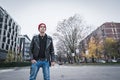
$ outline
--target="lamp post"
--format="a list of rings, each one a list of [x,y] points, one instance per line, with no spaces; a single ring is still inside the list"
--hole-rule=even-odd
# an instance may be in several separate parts
[[[72,63],[74,63],[74,61],[75,53],[72,53]]]
[[[79,49],[77,47],[76,52],[76,62],[79,63]]]
[[[76,49],[76,53],[78,56],[79,52],[79,49]]]

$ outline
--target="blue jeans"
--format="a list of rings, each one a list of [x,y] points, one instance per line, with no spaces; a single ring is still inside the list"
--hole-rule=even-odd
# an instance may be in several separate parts
[[[42,69],[44,80],[50,80],[50,74],[49,63],[46,59],[46,61],[42,61],[38,60],[37,62],[31,65],[30,74],[30,79],[28,80],[36,80],[37,74],[39,70],[40,67],[42,67]]]

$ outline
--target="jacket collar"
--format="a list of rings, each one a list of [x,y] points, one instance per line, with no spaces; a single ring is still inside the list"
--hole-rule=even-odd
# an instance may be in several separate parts
[[[47,36],[46,45],[46,50],[48,48],[51,42],[50,36]],[[40,48],[38,44],[40,44],[39,37],[39,35],[37,35],[36,38],[36,43],[38,47],[39,48]],[[46,33],[46,35],[47,35],[47,34]]]
[[[50,38],[47,36],[46,48],[46,49],[50,46],[51,42]]]

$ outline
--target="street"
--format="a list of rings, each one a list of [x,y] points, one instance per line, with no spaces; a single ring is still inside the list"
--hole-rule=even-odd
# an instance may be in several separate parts
[[[51,67],[51,80],[120,80],[120,66],[66,66],[62,65],[62,66],[57,65],[53,67]],[[0,80],[29,80],[29,69],[31,68],[27,67],[22,67],[22,68],[6,69],[1,69],[0,72]],[[41,68],[39,72],[36,80],[43,80],[42,72]]]

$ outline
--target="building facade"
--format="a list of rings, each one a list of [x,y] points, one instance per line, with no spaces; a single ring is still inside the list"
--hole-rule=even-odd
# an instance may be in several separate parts
[[[21,56],[21,61],[29,61],[30,59],[29,51],[30,47],[31,40],[30,39],[27,35],[19,35],[18,44],[19,42],[19,50],[18,51]]]
[[[18,40],[18,36],[20,32],[20,27],[14,20],[7,12],[8,11],[5,11],[1,6],[0,8],[0,60],[5,60],[6,56],[9,50],[10,51],[11,51],[15,53],[16,55],[18,52],[17,46]]]
[[[108,22],[106,23],[105,23],[99,27],[95,30],[97,37],[98,35],[101,40],[107,38],[112,38],[116,40],[120,40],[120,23]]]
[[[111,22],[107,22],[103,24],[95,30],[84,39],[81,41],[79,45],[81,46],[79,46],[82,52],[86,54],[88,54],[88,45],[91,39],[92,37],[92,39],[96,39],[97,42],[98,40],[97,44],[102,44],[103,45],[106,38],[111,38],[117,41],[120,41],[120,23]]]

